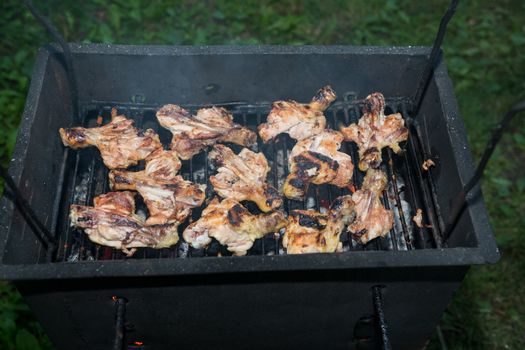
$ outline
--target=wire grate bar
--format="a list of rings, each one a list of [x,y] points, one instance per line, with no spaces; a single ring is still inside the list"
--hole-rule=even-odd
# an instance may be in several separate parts
[[[422,169],[421,167],[426,157],[424,153],[422,158],[420,153],[425,151],[424,150],[419,142],[417,131],[413,124],[409,126],[409,137],[407,143],[409,169],[412,173],[416,181],[412,182],[414,184],[418,184],[418,189],[414,192],[420,194],[423,200],[421,202],[427,217],[429,220],[433,239],[437,248],[441,248],[443,246],[440,231],[440,227],[438,222],[433,198],[428,180],[431,175],[423,176]],[[403,105],[402,109],[405,114],[407,110],[406,105]],[[407,118],[410,115],[406,114]]]
[[[404,212],[403,207],[400,196],[398,184],[398,178],[395,172],[393,165],[392,157],[392,153],[391,148],[387,150],[388,157],[386,162],[387,164],[387,173],[390,179],[394,193],[396,204],[402,228],[402,232],[408,249],[411,250],[414,248],[407,225]]]

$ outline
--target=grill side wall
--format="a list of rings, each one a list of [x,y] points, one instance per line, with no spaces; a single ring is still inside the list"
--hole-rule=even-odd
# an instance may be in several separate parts
[[[226,101],[272,101],[280,99],[294,99],[300,101],[309,101],[316,90],[329,83],[339,93],[351,91],[361,99],[374,91],[381,91],[388,97],[411,96],[425,61],[425,50],[412,50],[364,49],[344,47],[299,47],[289,51],[284,47],[216,47],[209,49],[205,47],[191,49],[184,47],[157,48],[150,50],[146,47],[133,47],[133,52],[114,52],[110,54],[75,54],[75,62],[79,66],[78,77],[81,82],[79,94],[81,101],[116,101],[127,102],[139,95],[145,102],[154,104],[175,103],[181,104],[196,103],[218,103]]]
[[[0,236],[1,278],[20,280],[16,283],[58,348],[105,348],[112,344],[114,314],[113,295],[128,297],[128,320],[137,326],[128,338],[170,348],[179,345],[207,348],[228,342],[232,347],[290,348],[284,341],[293,341],[292,347],[318,348],[333,340],[335,349],[351,345],[353,328],[358,318],[372,314],[371,285],[386,284],[385,303],[387,319],[391,326],[394,348],[422,348],[471,263],[482,263],[489,259],[478,251],[478,246],[493,249],[491,259],[495,257],[492,234],[481,199],[477,197],[455,232],[449,246],[473,249],[420,250],[409,252],[362,252],[325,256],[290,256],[193,259],[173,261],[127,261],[42,264],[43,250],[11,206],[3,199]],[[288,48],[255,47],[211,48],[128,47],[95,45],[74,45],[75,64],[80,84],[80,97],[85,103],[98,100],[119,102],[142,101],[149,103],[217,103],[234,100],[273,100],[281,98],[308,100],[316,89],[329,81],[336,91],[351,92],[359,98],[378,90],[391,97],[412,95],[428,49],[409,49],[324,47]],[[65,152],[56,133],[59,127],[71,125],[68,109],[67,81],[56,55],[39,55],[11,169],[13,176],[49,227],[54,227],[53,216],[60,206],[54,200],[60,180],[60,168],[55,166]],[[442,169],[437,169],[436,189],[446,194],[437,201],[446,216],[450,198],[473,170],[465,138],[449,80],[442,62],[423,105],[430,153],[453,153],[450,157],[443,156]]]
[[[61,177],[64,149],[58,134],[58,128],[70,126],[71,122],[69,88],[66,75],[62,63],[55,57],[49,54],[45,48],[40,50],[24,112],[10,169],[10,173],[22,194],[34,210],[38,218],[53,232],[58,205],[56,201]],[[13,208],[12,204],[3,199],[3,208],[7,217],[12,219],[4,224],[9,230],[2,230],[5,246],[0,246],[3,251],[2,262],[6,264],[33,264],[44,261],[45,252],[40,241],[36,239],[33,233],[20,214]]]

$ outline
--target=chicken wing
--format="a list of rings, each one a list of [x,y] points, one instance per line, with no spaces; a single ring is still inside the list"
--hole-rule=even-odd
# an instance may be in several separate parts
[[[376,169],[369,169],[364,177],[362,188],[353,194],[352,198],[355,203],[356,219],[349,225],[349,231],[353,233],[353,238],[364,244],[378,237],[383,237],[392,229],[394,221],[392,211],[385,209],[380,200],[381,193],[385,188],[387,184],[387,178],[383,171]]]
[[[336,198],[332,204],[327,214],[322,214],[313,210],[295,210],[291,212],[285,234],[283,240],[283,245],[286,249],[288,254],[319,253],[320,252],[333,252],[341,250],[340,236],[346,226],[355,218],[354,203],[351,196],[347,195]]]
[[[384,115],[385,103],[384,96],[380,93],[375,92],[367,97],[363,109],[363,115],[357,123],[341,129],[347,141],[354,141],[358,145],[360,161],[359,162],[359,169],[365,171],[369,168],[377,168],[382,162],[381,151],[384,147],[389,147],[396,153],[400,152],[399,142],[406,141],[408,137],[408,130],[404,125],[404,121],[400,113],[392,114],[388,116]]]
[[[266,182],[267,173],[271,170],[263,153],[255,153],[245,147],[237,156],[230,148],[223,145],[215,145],[213,150],[209,155],[210,159],[218,166],[218,174],[210,177],[210,181],[217,193],[224,198],[231,198],[240,201],[247,200],[255,202],[262,211],[267,212],[282,206],[282,199],[277,190],[272,186]]]
[[[293,138],[297,140],[301,140],[317,134],[326,128],[326,119],[323,113],[326,108],[336,99],[336,95],[330,86],[325,86],[318,91],[309,104],[304,104],[293,101],[278,101],[274,102],[266,123],[260,125],[258,129],[260,137],[266,142],[278,135],[282,133],[287,133]]]
[[[105,165],[111,169],[125,168],[137,164],[139,160],[143,160],[154,151],[162,147],[158,136],[153,130],[148,129],[144,132],[138,129],[133,126],[133,120],[129,119],[122,115],[117,115],[116,109],[112,109],[112,122],[100,127],[88,128],[77,127],[71,128],[60,128],[59,131],[63,144],[76,149],[91,146],[98,147]]]
[[[255,144],[257,137],[255,133],[247,128],[233,122],[233,117],[228,111],[223,108],[215,107],[199,109],[196,115],[192,115],[186,110],[176,105],[170,104],[162,107],[157,113],[157,119],[162,126],[170,130],[173,135],[171,145],[171,149],[177,152],[178,156],[182,159],[186,160],[197,154],[205,148],[218,142],[228,142],[237,144],[243,146],[249,146]]]
[[[155,152],[146,159],[146,165],[145,170],[135,172],[119,170],[114,170],[110,171],[109,176],[111,188],[115,190],[137,190],[143,198],[150,215],[146,221],[146,225],[157,225],[166,224],[184,221],[191,213],[191,209],[202,205],[205,198],[205,193],[197,185],[185,180],[180,176],[175,175],[181,166],[179,159],[174,151],[167,151],[162,149]]]
[[[300,200],[304,197],[308,189],[309,183],[320,184],[331,184],[341,187],[345,187],[351,184],[354,166],[351,157],[347,154],[338,151],[343,140],[343,135],[339,132],[331,130],[325,130],[319,134],[298,142],[292,150],[289,156],[289,166],[290,172],[284,184],[283,193],[287,198]]]
[[[253,242],[269,233],[276,232],[286,226],[286,220],[282,211],[275,211],[271,213],[256,215],[252,214],[238,202],[234,199],[226,199],[219,203],[219,198],[214,198],[203,212],[201,218],[197,221],[191,224],[183,231],[183,239],[196,249],[203,248],[209,245],[212,237],[218,240],[221,244],[226,245],[229,251],[238,256],[245,255],[249,249],[253,246]]]
[[[71,225],[83,229],[91,241],[95,243],[119,249],[130,256],[140,247],[166,248],[176,244],[179,238],[177,230],[178,223],[164,225],[146,226],[144,221],[135,214],[135,202],[133,192],[111,192],[94,198],[94,207],[78,205],[72,205],[70,209]]]

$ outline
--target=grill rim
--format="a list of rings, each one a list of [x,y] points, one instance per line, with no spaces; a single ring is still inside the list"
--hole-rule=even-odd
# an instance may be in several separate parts
[[[473,191],[473,199],[466,209],[471,217],[478,246],[472,248],[464,247],[407,251],[375,251],[300,255],[232,257],[189,259],[179,259],[160,261],[146,259],[118,261],[118,266],[112,261],[97,261],[68,263],[16,264],[4,264],[5,249],[12,223],[14,207],[6,198],[0,199],[0,279],[24,280],[122,276],[149,276],[271,271],[369,268],[419,266],[457,266],[498,262],[500,255],[496,245],[479,185]],[[372,55],[377,54],[400,55],[429,55],[430,47],[335,46],[289,46],[271,45],[249,46],[151,46],[84,44],[69,44],[73,54],[112,54],[153,56],[249,54],[349,54]],[[450,143],[454,151],[455,164],[463,186],[474,173],[474,165],[452,85],[443,58],[435,68],[433,80],[436,84]],[[49,59],[58,46],[53,43],[39,49],[10,167],[9,172],[19,187],[27,152],[27,146],[31,140],[31,132]]]
[[[466,266],[476,264],[485,264],[486,260],[478,248],[444,248],[406,251],[359,251],[339,253],[317,253],[311,254],[270,256],[266,255],[254,255],[238,257],[212,257],[165,259],[139,259],[45,263],[29,265],[3,265],[0,271],[0,279],[19,281],[52,280],[88,278],[99,278],[173,276],[196,275],[212,275],[219,274],[299,271],[350,270],[393,268],[437,267],[446,266]]]
[[[372,55],[382,54],[418,56],[430,54],[432,47],[426,46],[369,46],[365,45],[361,46],[355,45],[302,45],[298,46],[288,45],[132,45],[92,43],[88,44],[78,43],[68,43],[72,54],[99,54],[122,55],[170,56],[193,55],[204,55],[253,54],[257,55],[264,54],[324,54],[328,55],[339,54],[349,54]],[[49,43],[39,50],[45,51],[49,50],[54,53],[61,52],[60,45],[53,43]]]

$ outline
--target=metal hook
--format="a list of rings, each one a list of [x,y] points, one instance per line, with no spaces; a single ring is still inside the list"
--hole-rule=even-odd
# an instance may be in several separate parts
[[[31,0],[24,0],[24,4],[29,10],[37,21],[45,27],[48,32],[61,46],[63,53],[70,90],[70,95],[72,110],[73,122],[77,122],[80,121],[78,98],[78,91],[76,79],[74,72],[72,55],[67,43],[63,37],[53,25],[34,5]]]
[[[514,105],[513,105],[493,131],[492,135],[486,146],[484,153],[472,177],[465,185],[457,196],[453,203],[443,235],[444,242],[448,239],[450,234],[455,227],[462,211],[467,201],[467,196],[472,189],[481,179],[488,162],[503,134],[515,115],[521,112],[525,111],[525,101],[522,101]]]
[[[440,51],[444,38],[448,24],[456,11],[459,0],[452,0],[447,10],[443,16],[433,45],[432,50],[422,75],[422,78],[413,98],[414,113],[413,114],[414,118],[416,118],[419,112],[421,105],[423,99],[431,79],[435,67],[440,57]]]

